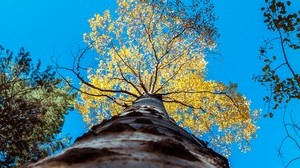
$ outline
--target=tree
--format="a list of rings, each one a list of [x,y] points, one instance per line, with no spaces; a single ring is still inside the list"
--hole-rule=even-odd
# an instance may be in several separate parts
[[[168,115],[161,100],[161,96],[157,95],[149,95],[138,98],[131,106],[127,108],[120,115],[115,116],[108,120],[103,120],[101,124],[93,126],[90,131],[77,139],[72,147],[62,152],[58,155],[53,157],[43,159],[36,163],[28,165],[27,168],[34,167],[110,167],[112,168],[119,167],[125,168],[140,167],[173,167],[186,167],[190,168],[205,167],[209,167],[213,168],[218,167],[227,168],[229,167],[227,159],[206,147],[205,143],[199,140],[177,125]]]
[[[294,67],[295,65],[290,62],[291,56],[288,54],[294,54],[293,50],[298,52],[300,48],[300,19],[297,13],[300,14],[300,10],[295,12],[288,8],[291,4],[291,1],[282,1],[272,0],[270,1],[266,0],[266,7],[261,8],[264,12],[265,22],[269,30],[275,32],[277,36],[269,40],[265,40],[265,45],[260,48],[260,58],[264,61],[265,65],[262,69],[263,74],[255,77],[255,79],[263,85],[269,87],[271,95],[264,98],[265,101],[270,104],[269,112],[271,109],[278,109],[280,104],[288,103],[292,100],[296,99],[300,99],[300,78],[299,73],[297,73]],[[289,73],[285,74],[282,74],[283,69]],[[272,113],[269,114],[271,117]]]
[[[270,0],[265,0],[265,6],[261,8],[263,12],[267,29],[274,33],[273,38],[264,40],[264,44],[260,49],[260,58],[265,64],[262,69],[262,74],[254,77],[254,79],[266,87],[269,92],[269,95],[265,96],[264,99],[268,105],[268,111],[265,117],[273,117],[275,111],[282,112],[283,116],[283,124],[286,135],[282,140],[278,150],[279,155],[281,158],[284,166],[287,167],[300,158],[300,156],[295,156],[287,162],[285,162],[282,151],[286,143],[292,142],[293,146],[300,151],[300,144],[298,132],[300,131],[297,119],[293,117],[292,111],[288,113],[287,106],[292,102],[299,103],[300,97],[300,78],[298,66],[299,60],[297,57],[299,55],[300,43],[300,27],[299,6],[295,5],[293,6],[292,1]],[[295,0],[293,3],[297,3]]]
[[[84,39],[91,48],[95,49],[100,56],[98,68],[94,69],[88,67],[88,74],[87,79],[82,76],[80,62],[86,50],[78,56],[78,63],[74,63],[75,67],[66,70],[74,72],[81,82],[81,88],[77,88],[80,92],[80,100],[75,106],[84,117],[84,121],[92,126],[98,124],[103,120],[119,114],[125,108],[129,106],[138,98],[143,95],[162,95],[164,104],[170,116],[175,119],[177,123],[201,138],[206,138],[216,150],[226,155],[230,154],[230,144],[237,141],[242,151],[250,150],[249,140],[254,137],[257,128],[255,123],[260,111],[250,111],[250,104],[246,97],[239,93],[235,84],[226,85],[220,82],[205,80],[206,67],[205,55],[216,47],[215,40],[218,36],[217,31],[213,23],[215,19],[213,12],[213,5],[206,1],[194,0],[187,2],[171,0],[142,0],[138,1],[128,0],[118,0],[117,19],[112,18],[109,11],[105,11],[103,15],[96,14],[94,18],[90,19],[91,32],[84,35]]]
[[[11,167],[18,166],[24,163],[36,160],[55,152],[57,150],[65,147],[68,143],[69,137],[60,138],[56,136],[61,130],[64,120],[64,116],[71,107],[74,99],[74,94],[70,94],[70,88],[60,78],[56,77],[54,72],[51,67],[47,67],[45,71],[41,71],[41,64],[39,60],[35,67],[28,51],[27,53],[22,47],[17,55],[16,55],[0,46],[0,167]]]

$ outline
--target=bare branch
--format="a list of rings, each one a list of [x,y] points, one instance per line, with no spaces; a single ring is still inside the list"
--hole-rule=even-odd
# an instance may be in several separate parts
[[[123,104],[119,104],[121,103],[117,102],[115,97],[110,96],[106,94],[95,94],[84,91],[83,91],[80,89],[76,87],[67,79],[62,75],[58,72],[61,78],[63,78],[64,81],[73,89],[83,94],[89,95],[90,96],[101,97],[105,97],[111,100],[115,103],[123,107],[127,107]],[[105,93],[104,91],[103,93]]]
[[[118,66],[120,74],[121,74],[123,80],[127,83],[131,85],[139,94],[141,97],[142,94],[139,90],[135,85],[135,83],[134,85],[131,81],[127,80],[127,79],[123,73],[122,68],[121,70],[120,66]]]
[[[300,155],[299,157],[294,157],[296,158],[291,159],[285,167],[286,168],[288,168],[290,165],[291,164],[297,160],[300,159]]]
[[[204,91],[171,91],[173,92],[162,93],[161,95],[165,96],[175,94],[187,93],[188,94],[198,94],[207,93],[212,94],[223,95],[230,99],[231,101],[238,110],[239,108],[239,107],[230,95],[229,95],[225,92],[220,92]]]
[[[293,75],[294,77],[295,75],[295,73],[291,66],[287,57],[287,56],[284,45],[284,41],[282,35],[282,34],[279,28],[277,28],[278,34],[279,32],[280,40],[280,44],[283,55],[286,63],[290,71]]]
[[[101,88],[98,87],[84,80],[84,78],[77,72],[75,70],[63,67],[59,67],[56,69],[61,69],[70,71],[79,79],[81,83],[91,88],[98,90],[102,92],[115,93],[122,93],[130,95],[134,97],[138,98],[138,96],[128,91],[120,89],[120,90],[105,89]],[[62,77],[61,73],[60,76]]]
[[[167,83],[169,83],[169,81],[175,78],[180,71],[181,69],[184,65],[185,64],[181,64],[179,68],[177,68],[179,69],[175,71],[175,73],[170,76],[171,77],[167,79],[154,93],[157,93],[162,90]]]

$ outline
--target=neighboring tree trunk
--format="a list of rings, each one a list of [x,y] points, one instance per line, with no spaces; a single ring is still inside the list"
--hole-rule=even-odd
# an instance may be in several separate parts
[[[225,168],[229,167],[227,159],[206,147],[206,144],[187,132],[176,124],[174,120],[169,117],[164,107],[160,96],[143,96],[136,101],[133,105],[127,108],[118,116],[114,116],[110,120],[106,120],[95,126],[88,132],[76,140],[73,146],[65,150],[58,155],[40,160],[39,162],[28,165],[28,167],[103,167],[116,168],[141,167],[145,168],[160,167],[181,167],[192,168],[196,167],[205,168]]]

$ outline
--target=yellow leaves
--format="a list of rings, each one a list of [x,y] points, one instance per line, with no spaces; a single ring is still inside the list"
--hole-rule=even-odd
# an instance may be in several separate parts
[[[245,124],[246,126],[244,130],[244,137],[246,140],[250,140],[251,139],[253,134],[256,132],[257,128],[254,124],[252,124],[250,119],[248,120],[247,120]]]
[[[123,46],[119,53],[120,57],[124,58],[132,56],[131,55],[131,53],[129,49]]]
[[[108,27],[108,31],[114,31],[114,25],[112,24],[111,23]]]
[[[172,16],[174,17],[172,18],[176,23],[177,24],[181,24],[182,23],[182,19],[176,16]]]
[[[107,23],[109,23],[111,18],[110,17],[110,12],[108,10],[104,12],[103,16],[99,15],[100,14],[96,14],[93,16],[95,17],[88,20],[91,28],[93,30],[91,31],[96,31],[98,27],[99,28],[100,27],[101,28],[105,28]]]
[[[143,94],[163,94],[164,105],[170,116],[174,118],[177,122],[193,131],[199,135],[209,135],[216,146],[236,142],[241,143],[252,138],[256,132],[255,119],[258,115],[250,112],[249,103],[244,96],[237,91],[237,85],[232,84],[228,86],[218,82],[205,80],[206,67],[205,52],[216,47],[212,35],[208,37],[207,32],[214,33],[214,28],[207,29],[208,25],[201,25],[210,21],[189,16],[193,11],[183,8],[178,12],[176,7],[168,6],[161,1],[146,2],[130,0],[118,0],[118,17],[112,20],[109,11],[105,11],[102,16],[97,14],[90,20],[91,32],[84,34],[85,41],[99,53],[100,61],[97,70],[88,70],[88,79],[91,86],[83,84],[81,88],[86,94],[80,94],[82,101],[75,106],[83,115],[85,121],[89,124],[94,124],[121,112],[125,104],[130,106],[135,99]]]
[[[119,6],[127,9],[129,5],[128,6],[127,0],[121,0],[117,1],[117,2]]]

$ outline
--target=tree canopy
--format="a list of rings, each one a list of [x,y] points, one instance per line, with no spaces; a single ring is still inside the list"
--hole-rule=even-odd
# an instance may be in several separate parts
[[[14,54],[0,46],[0,163],[1,167],[11,167],[18,166],[24,163],[36,160],[40,158],[45,157],[55,151],[64,147],[68,144],[69,137],[55,137],[60,132],[64,121],[64,116],[72,106],[74,97],[70,89],[60,78],[56,77],[54,72],[51,67],[47,67],[45,71],[41,71],[41,64],[39,60],[35,66],[30,56],[30,53],[21,48],[18,54]]]
[[[140,96],[146,94],[162,94],[164,104],[170,116],[174,118],[177,123],[210,142],[212,147],[224,154],[230,154],[230,144],[235,142],[239,144],[241,151],[250,150],[249,140],[254,137],[257,127],[255,123],[259,114],[258,110],[250,111],[250,101],[244,96],[238,92],[237,84],[231,83],[227,85],[223,83],[205,79],[206,71],[206,63],[205,58],[216,46],[215,40],[218,36],[217,30],[214,25],[215,17],[213,13],[213,5],[208,1],[195,0],[189,1],[165,0],[117,0],[118,7],[116,13],[112,17],[110,11],[106,11],[101,15],[97,14],[89,20],[91,32],[84,34],[85,42],[100,55],[97,59],[99,63],[96,69],[89,68],[87,80],[80,76],[79,66],[74,71],[81,80],[80,99],[75,106],[83,116],[86,123],[93,125],[121,112],[123,108],[129,105]]]

